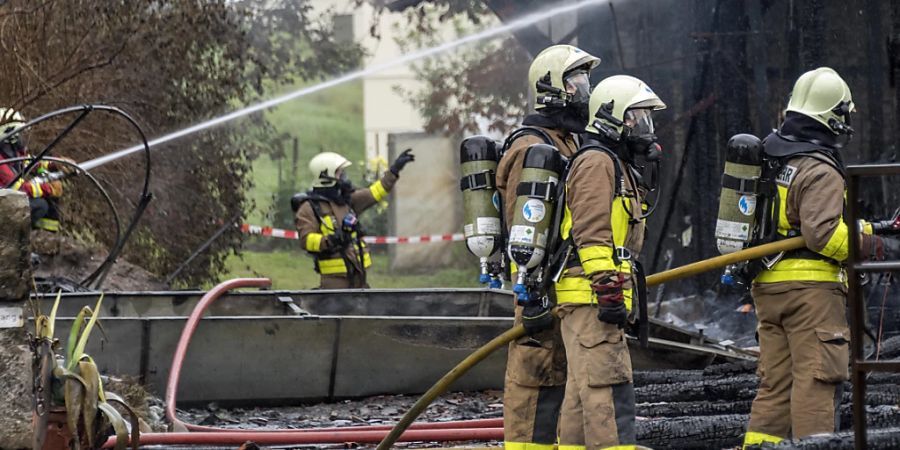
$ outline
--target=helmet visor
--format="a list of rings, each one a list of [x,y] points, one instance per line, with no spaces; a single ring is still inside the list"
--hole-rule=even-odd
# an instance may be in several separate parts
[[[567,74],[564,79],[564,83],[566,92],[571,95],[572,102],[577,103],[583,103],[587,104],[589,101],[591,92],[590,81],[587,70],[576,70]]]
[[[624,119],[625,126],[631,128],[631,134],[637,136],[653,134],[655,129],[652,117],[652,110],[648,109],[633,109],[626,111]]]

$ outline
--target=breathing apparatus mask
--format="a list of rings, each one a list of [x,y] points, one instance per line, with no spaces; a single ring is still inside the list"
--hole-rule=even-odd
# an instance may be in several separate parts
[[[625,112],[624,117],[624,129],[622,141],[627,152],[627,158],[639,173],[640,184],[649,191],[654,191],[659,185],[659,165],[662,155],[662,147],[658,144],[651,109],[632,109]]]
[[[538,97],[536,102],[547,106],[578,122],[582,127],[588,116],[591,89],[588,69],[582,66],[566,73],[563,78],[564,90],[552,86],[549,72],[537,82]]]
[[[837,116],[841,117],[842,120],[833,117],[828,120],[828,125],[832,130],[838,134],[835,142],[834,147],[839,149],[844,147],[849,144],[855,131],[851,126],[851,114],[855,109],[853,103],[849,101],[842,101],[831,111]]]
[[[26,150],[26,141],[22,133],[18,133],[9,137],[0,143],[0,151],[9,158],[21,155]],[[0,134],[4,134],[15,128],[8,128]]]

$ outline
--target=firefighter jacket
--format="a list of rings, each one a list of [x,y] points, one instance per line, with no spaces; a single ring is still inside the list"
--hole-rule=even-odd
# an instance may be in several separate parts
[[[503,201],[504,211],[504,222],[509,233],[515,211],[516,195],[516,189],[520,182],[526,150],[530,146],[536,144],[548,144],[541,135],[531,133],[525,133],[511,142],[498,165],[496,176],[496,184]],[[550,125],[550,121],[534,113],[526,118],[523,124],[541,130],[551,138],[551,145],[555,146],[563,157],[570,158],[577,152],[578,144],[573,134],[561,128],[550,128],[540,125]],[[510,272],[513,276],[517,271],[516,264],[510,260]]]
[[[9,156],[3,152],[0,152],[0,188],[4,188],[10,184],[20,172],[30,163],[30,159],[2,165],[2,161],[16,157],[21,157],[30,156],[23,152],[14,156]],[[52,196],[52,189],[49,183],[41,183],[22,177],[10,188],[16,190],[22,191],[30,198],[38,198]],[[30,173],[40,175],[52,170],[57,170],[56,164],[45,160],[41,160]]]
[[[299,234],[301,246],[314,256],[317,272],[323,275],[342,275],[348,273],[348,265],[353,265],[357,273],[363,273],[371,264],[371,256],[357,229],[351,232],[346,245],[342,248],[333,248],[329,236],[343,232],[342,225],[345,216],[351,212],[357,215],[386,198],[398,178],[388,170],[382,178],[366,188],[356,189],[350,194],[348,202],[337,202],[319,197],[312,198],[301,205],[295,215],[295,224]]]
[[[779,237],[784,238],[802,235],[806,243],[806,249],[788,252],[770,268],[761,272],[755,279],[754,283],[769,283],[791,281],[845,282],[841,263],[847,259],[849,251],[849,230],[843,218],[845,199],[845,179],[838,166],[826,156],[813,153],[787,159],[776,178],[778,200],[775,204],[779,210],[773,212],[776,218]]]
[[[557,303],[562,304],[590,304],[596,301],[591,284],[620,273],[624,276],[624,294],[626,307],[631,311],[632,297],[632,258],[637,256],[642,249],[644,229],[641,194],[630,167],[610,153],[595,148],[581,151],[571,164],[566,181],[566,194],[564,214],[560,229],[562,240],[571,239],[574,247],[562,277],[556,284]]]

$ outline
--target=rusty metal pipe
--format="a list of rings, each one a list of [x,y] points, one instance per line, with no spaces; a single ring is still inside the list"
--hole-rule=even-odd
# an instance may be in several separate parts
[[[289,445],[339,443],[377,443],[387,435],[387,430],[363,431],[318,431],[314,432],[293,430],[289,432],[251,431],[159,433],[145,433],[140,436],[140,445],[232,445],[239,446],[248,441],[261,445]],[[472,428],[470,429],[433,430],[408,430],[397,439],[404,442],[421,441],[434,441],[503,440],[503,428]],[[116,437],[111,437],[102,448],[113,448],[116,444]]]

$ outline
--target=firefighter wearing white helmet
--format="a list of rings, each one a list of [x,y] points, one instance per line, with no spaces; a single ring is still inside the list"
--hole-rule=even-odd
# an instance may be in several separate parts
[[[496,186],[502,198],[504,222],[509,233],[516,211],[517,190],[522,180],[524,162],[528,148],[536,144],[551,144],[562,156],[572,157],[578,149],[577,135],[583,131],[590,91],[590,72],[601,60],[576,47],[569,45],[554,45],[542,51],[534,58],[528,73],[529,88],[535,111],[523,120],[522,127],[511,133],[504,145],[505,151],[496,171]],[[530,449],[534,450],[553,449],[557,439],[558,419],[566,382],[565,352],[559,330],[559,322],[551,313],[549,305],[535,304],[526,306],[516,305],[515,321],[525,326],[528,335],[510,344],[504,387],[504,448],[517,450]],[[512,277],[516,276],[516,267],[512,265]]]
[[[315,269],[320,275],[320,289],[367,288],[366,271],[371,264],[371,255],[362,239],[363,231],[357,216],[379,202],[386,199],[406,164],[415,159],[409,148],[400,154],[382,178],[366,188],[356,189],[348,179],[346,169],[353,164],[340,154],[329,152],[320,153],[310,160],[309,169],[313,177],[312,190],[294,196],[291,201],[301,246],[313,256]]]
[[[40,161],[28,175],[20,178],[10,187],[26,194],[29,198],[31,213],[32,228],[56,233],[60,228],[60,216],[57,202],[63,193],[63,185],[61,179],[48,180],[48,174],[56,172],[73,173],[74,169],[70,166],[48,161]],[[0,108],[0,135],[8,135],[0,144],[0,188],[6,188],[28,164],[27,160],[5,163],[3,161],[16,158],[28,157],[27,141],[23,133],[8,134],[25,125],[26,121],[22,114],[10,108]]]
[[[752,409],[744,446],[835,431],[835,399],[840,397],[843,384],[848,378],[850,334],[845,314],[845,277],[842,265],[847,258],[850,228],[844,223],[845,189],[844,167],[840,152],[853,134],[850,117],[855,108],[848,85],[834,69],[823,67],[805,73],[796,80],[781,126],[762,141],[764,154],[773,175],[763,177],[771,180],[779,209],[765,212],[764,219],[776,233],[775,239],[803,236],[807,247],[770,258],[754,280],[751,291],[757,315],[761,374],[760,384]],[[886,221],[861,223],[859,254],[875,260],[900,258],[900,241],[875,234],[897,233],[900,222],[894,218]]]
[[[635,404],[631,361],[624,332],[637,292],[636,259],[642,247],[644,228],[643,192],[639,162],[658,160],[662,153],[654,133],[653,112],[667,107],[644,82],[631,76],[617,75],[602,80],[594,89],[590,98],[590,116],[586,121],[586,137],[570,167],[566,181],[565,213],[560,228],[560,235],[571,247],[570,257],[556,286],[558,309],[568,364],[568,378],[560,423],[559,449],[635,448]]]

